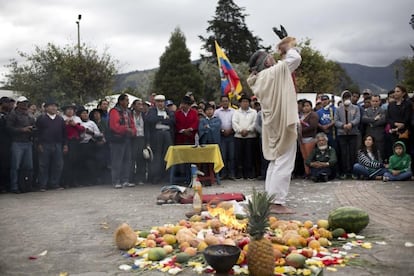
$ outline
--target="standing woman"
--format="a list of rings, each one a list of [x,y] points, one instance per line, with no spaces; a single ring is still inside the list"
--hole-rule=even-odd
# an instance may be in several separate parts
[[[310,174],[310,167],[305,164],[305,162],[308,158],[315,146],[315,136],[317,132],[319,117],[317,113],[312,109],[312,102],[308,100],[304,100],[303,103],[302,113],[300,116],[301,129],[300,142],[300,149],[304,162],[305,173],[305,177],[308,177]]]
[[[394,90],[394,101],[389,103],[387,114],[387,121],[390,126],[389,132],[391,133],[392,145],[394,145],[396,141],[402,141],[408,147],[407,152],[411,151],[410,150],[410,146],[409,139],[410,135],[409,131],[411,120],[412,109],[412,105],[408,97],[407,91],[405,87],[401,85],[397,85]]]

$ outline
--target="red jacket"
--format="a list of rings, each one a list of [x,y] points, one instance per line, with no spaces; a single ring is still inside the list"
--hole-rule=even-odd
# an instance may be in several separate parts
[[[127,112],[126,116],[123,116],[123,110],[119,107],[115,107],[110,110],[109,115],[109,128],[112,133],[116,135],[123,136],[127,136],[127,129],[129,128],[133,130],[133,134],[130,136],[135,136],[136,134],[136,130],[133,118],[131,114],[130,110],[126,110]]]
[[[179,145],[180,144],[194,144],[195,140],[195,135],[198,131],[198,128],[199,120],[197,111],[193,109],[190,109],[186,117],[184,113],[182,110],[177,110],[175,113],[176,126],[175,129],[176,129],[175,144]],[[186,135],[180,132],[184,129],[189,129],[187,128],[191,128],[193,129],[190,136]]]
[[[85,128],[79,123],[78,123],[74,126],[67,124],[65,124],[67,136],[68,140],[74,140],[72,139],[79,140],[80,138],[80,134],[84,132],[85,130]]]

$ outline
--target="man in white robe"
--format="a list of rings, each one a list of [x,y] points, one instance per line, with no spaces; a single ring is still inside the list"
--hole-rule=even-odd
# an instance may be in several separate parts
[[[264,51],[258,51],[250,58],[249,65],[252,73],[248,79],[248,83],[252,90],[259,100],[262,106],[263,125],[262,136],[262,145],[264,158],[270,161],[267,171],[265,185],[265,190],[270,194],[275,194],[275,200],[272,208],[274,213],[292,213],[293,211],[285,207],[287,195],[289,190],[291,175],[294,165],[296,153],[296,149],[298,114],[295,89],[291,74],[300,64],[301,59],[300,54],[290,60],[275,62],[273,56]]]

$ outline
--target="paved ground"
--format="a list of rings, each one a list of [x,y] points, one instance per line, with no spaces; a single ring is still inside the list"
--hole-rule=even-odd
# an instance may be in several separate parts
[[[101,186],[78,188],[61,191],[49,191],[45,193],[11,194],[0,194],[0,275],[57,275],[61,272],[67,272],[71,275],[133,275],[118,270],[118,266],[127,261],[114,246],[112,234],[115,228],[122,222],[127,222],[136,229],[147,229],[152,226],[176,222],[184,217],[185,212],[191,210],[191,205],[155,205],[155,198],[161,186],[145,185],[137,187],[115,190],[108,186]],[[284,219],[315,220],[328,217],[329,210],[342,205],[351,205],[361,207],[369,212],[371,220],[370,225],[361,233],[374,243],[373,248],[353,251],[362,254],[357,265],[341,268],[336,272],[325,271],[325,275],[414,275],[414,264],[411,259],[414,254],[414,247],[404,247],[405,242],[414,242],[413,226],[414,222],[414,182],[391,183],[352,181],[334,181],[326,183],[314,183],[302,180],[292,180],[288,206],[296,210],[296,214],[279,217]],[[206,187],[204,193],[229,192],[239,191],[250,195],[252,187],[263,189],[264,181],[223,181],[221,186]],[[46,256],[40,257],[36,260],[29,260],[28,256],[37,255],[45,250],[49,251]],[[134,275],[164,275],[157,272],[139,272]],[[376,245],[374,241],[385,241],[387,245]],[[180,275],[195,275],[189,271]]]

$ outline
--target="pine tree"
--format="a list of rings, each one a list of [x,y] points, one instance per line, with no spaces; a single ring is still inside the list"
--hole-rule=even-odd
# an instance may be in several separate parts
[[[155,92],[164,94],[166,98],[178,102],[182,99],[186,92],[191,91],[197,100],[203,93],[203,81],[201,75],[196,66],[191,63],[190,52],[186,45],[186,40],[184,35],[181,30],[177,27],[172,34],[169,41],[169,45],[167,46],[165,51],[160,58],[159,69],[155,75],[154,84],[154,88]]]
[[[215,15],[212,20],[208,21],[209,25],[207,29],[207,33],[213,33],[207,37],[199,36],[199,37],[204,44],[201,49],[204,49],[215,57],[214,40],[217,40],[220,45],[225,51],[232,63],[247,62],[252,54],[257,50],[264,47],[260,45],[261,39],[253,34],[248,28],[245,22],[245,17],[247,16],[244,12],[245,8],[240,7],[235,4],[233,0],[219,0],[216,9]]]

